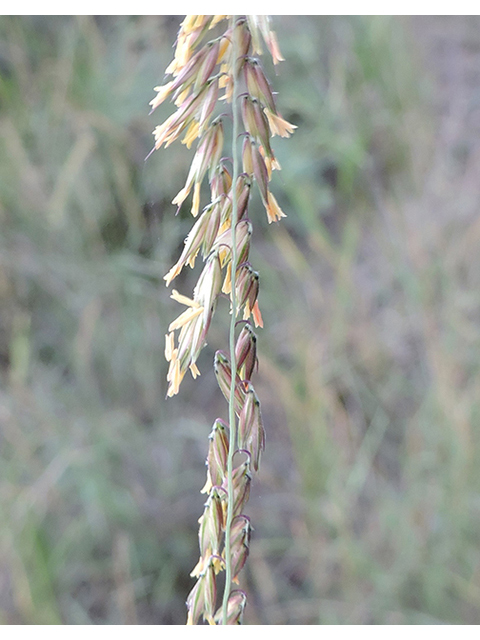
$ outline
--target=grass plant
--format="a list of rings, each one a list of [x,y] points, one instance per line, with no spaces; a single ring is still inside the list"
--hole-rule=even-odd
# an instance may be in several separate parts
[[[248,513],[256,529],[241,578],[248,600],[243,624],[476,624],[480,621],[479,398],[480,299],[477,71],[480,31],[477,17],[277,17],[274,24],[285,60],[278,73],[266,56],[263,63],[284,117],[299,126],[290,140],[275,138],[275,155],[283,168],[271,178],[277,201],[288,216],[277,226],[257,216],[250,260],[262,277],[260,303],[266,328],[257,347],[260,365],[253,384],[261,399],[268,446],[249,496]],[[172,321],[172,304],[163,277],[180,256],[192,219],[186,204],[175,218],[170,202],[185,185],[185,169],[193,153],[178,143],[144,161],[152,145],[145,101],[169,62],[181,17],[105,17],[1,16],[0,21],[0,443],[0,621],[4,624],[184,624],[190,571],[198,560],[198,518],[206,498],[197,491],[205,483],[205,427],[224,415],[225,403],[209,370],[217,350],[225,350],[229,324],[228,302],[221,299],[197,364],[203,375],[193,381],[186,375],[175,401],[165,399],[164,329]],[[175,285],[182,292],[193,291],[197,272],[184,268]],[[162,103],[151,118],[167,119],[172,108]],[[252,207],[261,211],[261,200],[254,188]]]
[[[250,193],[253,183],[257,186],[270,223],[285,217],[269,188],[272,171],[281,168],[273,153],[270,140],[273,134],[288,138],[296,127],[282,118],[278,112],[273,94],[257,55],[262,53],[262,39],[268,48],[275,64],[283,60],[267,16],[216,16],[188,15],[182,23],[177,38],[175,56],[167,71],[174,79],[156,88],[157,96],[150,102],[153,112],[168,96],[179,109],[154,130],[155,148],[167,147],[179,137],[188,148],[199,139],[186,184],[173,200],[179,210],[193,190],[191,213],[195,217],[199,216],[203,180],[208,173],[211,202],[205,206],[185,241],[185,246],[178,260],[165,277],[168,286],[186,265],[194,267],[197,255],[201,251],[205,265],[190,299],[173,290],[172,298],[188,307],[168,328],[165,353],[169,366],[167,396],[176,395],[187,369],[195,379],[200,373],[196,363],[205,341],[221,293],[230,297],[229,351],[216,351],[214,368],[219,386],[228,402],[228,423],[217,418],[212,429],[207,460],[207,482],[202,490],[207,496],[204,512],[199,521],[200,558],[191,575],[198,579],[187,599],[188,624],[196,624],[201,616],[211,624],[241,624],[246,603],[246,592],[232,588],[245,564],[249,552],[251,524],[243,509],[249,497],[253,471],[258,471],[265,435],[259,400],[251,381],[258,364],[256,338],[250,316],[256,327],[264,326],[258,304],[259,276],[249,261],[250,243],[253,227],[248,215]],[[231,104],[232,134],[231,159],[224,153],[224,121],[229,114],[221,113],[214,118],[218,100]],[[221,608],[216,611],[218,574],[225,569],[225,583]],[[228,20],[227,27],[215,35],[216,27]],[[238,150],[241,135],[243,139],[241,166]],[[237,318],[243,309],[243,321]],[[220,97],[219,88],[226,89]]]

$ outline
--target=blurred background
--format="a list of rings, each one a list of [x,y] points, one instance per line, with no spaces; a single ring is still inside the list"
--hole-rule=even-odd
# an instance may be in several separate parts
[[[480,17],[357,17],[277,16],[274,23],[285,60],[277,69],[265,62],[283,117],[299,126],[291,140],[273,139],[282,170],[274,176],[273,189],[288,218],[269,227],[261,204],[250,209],[254,230],[252,263],[261,273],[260,303],[266,328],[259,332],[260,369],[254,383],[262,400],[268,445],[247,508],[255,530],[242,584],[249,596],[245,624],[480,624]],[[185,598],[194,583],[188,575],[198,560],[197,521],[203,510],[207,437],[214,419],[227,413],[211,368],[214,351],[227,345],[228,304],[220,304],[199,364],[203,375],[194,382],[187,376],[177,397],[166,400],[164,333],[179,311],[161,279],[176,260],[191,222],[187,208],[176,218],[171,200],[184,184],[192,153],[178,143],[144,161],[153,144],[152,129],[173,111],[168,103],[148,117],[154,86],[162,83],[181,17],[2,16],[0,20],[0,618],[1,624],[185,624]],[[189,295],[199,272],[185,271],[176,286]]]

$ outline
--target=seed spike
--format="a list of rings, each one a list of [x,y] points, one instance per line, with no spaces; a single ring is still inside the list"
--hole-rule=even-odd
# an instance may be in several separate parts
[[[271,171],[281,169],[271,149],[271,138],[276,135],[289,137],[296,127],[282,118],[276,106],[276,99],[257,56],[262,54],[263,42],[276,64],[283,59],[268,16],[187,15],[181,23],[174,49],[174,58],[167,68],[162,84],[155,87],[156,95],[150,102],[151,114],[167,99],[176,110],[154,130],[154,146],[146,159],[162,147],[167,148],[176,141],[190,148],[196,146],[184,185],[173,200],[177,216],[186,201],[195,220],[177,260],[164,277],[168,287],[187,265],[195,270],[203,259],[203,267],[190,297],[173,289],[171,298],[186,308],[169,325],[165,338],[165,356],[168,363],[167,398],[177,395],[187,370],[195,378],[201,374],[197,362],[205,345],[219,297],[224,293],[230,301],[229,351],[220,349],[215,353],[214,370],[218,385],[229,405],[228,422],[217,418],[210,433],[206,459],[207,477],[202,492],[205,496],[204,512],[199,519],[199,559],[191,574],[196,580],[187,598],[187,624],[195,625],[202,620],[211,624],[241,624],[246,603],[246,592],[231,587],[237,583],[248,556],[252,529],[249,518],[244,514],[254,472],[258,471],[265,444],[265,434],[259,400],[251,381],[258,369],[257,338],[253,328],[264,326],[258,302],[259,275],[249,262],[253,226],[248,213],[253,182],[257,184],[270,223],[285,216],[270,189]],[[232,147],[226,151],[223,126],[225,116],[233,121]],[[225,570],[225,586],[221,608],[217,602],[217,575]],[[201,202],[208,188],[211,201],[206,206]],[[242,154],[236,151],[241,142]]]

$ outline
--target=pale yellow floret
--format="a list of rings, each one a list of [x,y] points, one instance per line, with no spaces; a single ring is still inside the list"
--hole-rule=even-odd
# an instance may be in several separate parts
[[[225,37],[221,39],[217,60],[217,64],[221,62],[224,58],[230,46],[230,40]]]
[[[273,170],[281,170],[281,166],[277,159],[273,155],[270,157],[265,154],[264,146],[259,146],[259,150],[265,162],[268,174],[268,179],[271,180],[271,175]]]
[[[259,306],[258,307],[258,302],[256,301],[253,308],[252,313],[254,320],[255,326],[263,328],[263,321]]]
[[[203,27],[203,26],[205,19],[205,15],[197,15],[195,16],[191,16],[195,19],[193,25],[191,29],[192,31],[199,28]]]
[[[179,349],[174,349],[171,356],[168,373],[167,374],[167,381],[171,382],[173,380],[174,374],[174,370],[177,362],[178,350]]]
[[[180,361],[177,359],[171,361],[171,370],[169,370],[169,374],[167,377],[167,379],[170,383],[167,393],[167,396],[170,397],[177,394],[182,380],[184,376],[184,372],[181,371],[180,366]]]
[[[177,62],[176,67],[177,72],[181,70],[187,63],[190,57],[190,39],[186,34],[181,34],[178,39],[178,41],[175,54],[175,58]]]
[[[214,14],[213,19],[209,27],[209,29],[210,29],[214,28],[217,24],[227,18],[227,15],[215,15]]]
[[[200,304],[196,301],[189,298],[188,297],[181,294],[176,290],[172,290],[171,296],[170,297],[174,300],[189,307],[198,308],[200,307]]]
[[[164,101],[171,91],[171,86],[173,85],[173,81],[172,81],[163,86],[158,86],[153,89],[158,92],[156,97],[149,103],[153,110],[157,107]]]
[[[228,217],[222,224],[219,229],[218,234],[217,232],[217,237],[219,237],[229,229],[230,229],[230,217]]]
[[[182,31],[183,33],[187,33],[191,31],[195,28],[195,22],[199,16],[194,14],[187,14],[185,18],[182,22],[181,25]]]
[[[174,350],[174,333],[172,332],[165,336],[165,357],[168,363],[171,361]]]
[[[274,65],[281,61],[285,60],[281,54],[275,32],[270,31],[269,49],[272,56],[273,61]]]
[[[214,570],[215,574],[217,574],[222,570],[224,569],[225,565],[224,561],[220,558],[216,556],[212,558],[212,566]],[[215,624],[213,621],[209,623],[211,624]]]
[[[226,294],[227,295],[231,293],[231,262],[229,262],[226,273],[224,282],[222,288],[222,292]]]
[[[272,193],[268,191],[268,201],[266,206],[268,221],[270,223],[274,222],[282,218],[287,216],[281,209]]]
[[[267,109],[264,109],[273,136],[278,135],[282,137],[289,137],[293,133],[297,126],[292,124],[285,120],[281,117]]]
[[[203,306],[198,308],[190,308],[185,311],[174,321],[169,325],[169,330],[170,332],[185,326],[185,325],[189,323],[203,312]]]
[[[177,138],[181,132],[184,123],[180,123],[178,126],[169,131],[165,137],[165,149],[169,147]],[[175,115],[177,114],[172,114]]]
[[[168,287],[173,279],[180,273],[182,269],[182,263],[178,263],[174,265],[164,277],[164,279],[166,282],[166,286]]]
[[[201,185],[197,182],[195,185],[193,197],[191,213],[195,217],[198,215],[200,206],[200,189]]]
[[[177,117],[176,113],[167,118],[161,125],[159,125],[154,129],[153,134],[155,138],[155,148],[159,149],[164,142],[166,142],[166,148],[170,144],[175,140],[178,127],[175,127],[174,122]]]
[[[193,378],[196,379],[196,377],[201,375],[199,370],[196,364],[194,363],[193,362],[190,366],[190,370]]]
[[[199,134],[199,122],[194,120],[189,126],[186,133],[184,139],[183,137],[182,143],[186,145],[189,149]]]
[[[210,475],[209,471],[207,469],[207,479],[203,488],[201,489],[200,493],[205,494],[209,494],[213,486]]]
[[[183,104],[184,100],[188,97],[188,95],[190,92],[190,87],[185,88],[174,101],[175,106],[179,107],[179,106]]]
[[[172,201],[172,205],[173,204],[180,206],[182,205],[184,201],[188,196],[191,189],[191,186],[187,186],[181,189],[181,190]]]
[[[230,248],[223,246],[221,246],[218,254],[220,262],[222,269],[225,264],[227,259],[231,256],[231,252]]]
[[[195,253],[190,256],[186,262],[187,265],[191,268],[193,269],[195,265],[196,258],[198,254],[199,250],[198,249]]]
[[[224,74],[220,76],[219,80],[218,85],[220,89],[225,88],[225,94],[218,99],[220,100],[225,100],[229,103],[231,102],[233,94],[233,82],[232,77],[228,74],[229,66],[225,64],[221,66],[220,72]]]
[[[177,75],[177,61],[175,57],[171,62],[166,69],[165,73],[168,75],[168,74],[175,75],[173,76]]]
[[[199,560],[193,570],[191,571],[190,576],[192,577],[196,577],[198,578],[203,572],[205,568],[205,558],[200,556]]]
[[[263,321],[257,300],[251,310],[249,305],[248,300],[245,305],[243,319],[245,320],[249,319],[251,314],[253,317],[255,326],[263,328]]]

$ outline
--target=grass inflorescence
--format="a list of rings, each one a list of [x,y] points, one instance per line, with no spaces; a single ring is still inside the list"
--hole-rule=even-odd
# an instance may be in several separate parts
[[[189,148],[198,139],[197,147],[185,185],[172,201],[180,209],[192,191],[191,213],[197,220],[187,237],[180,258],[165,276],[167,286],[179,275],[186,264],[193,268],[198,254],[202,254],[204,265],[191,299],[173,290],[172,298],[188,308],[170,325],[166,340],[165,356],[169,363],[167,396],[176,395],[187,370],[196,378],[200,373],[196,362],[205,343],[220,294],[230,297],[229,352],[219,350],[215,355],[214,369],[218,384],[229,404],[228,423],[216,419],[211,435],[207,464],[207,482],[202,491],[208,496],[204,512],[199,521],[200,558],[191,575],[198,580],[187,598],[188,624],[196,624],[201,616],[211,624],[241,624],[246,601],[245,591],[232,588],[247,560],[251,533],[250,519],[244,513],[253,473],[257,471],[265,444],[265,435],[258,397],[251,381],[257,362],[255,327],[263,326],[258,300],[259,276],[249,261],[253,225],[249,217],[250,190],[256,183],[270,223],[285,217],[269,187],[272,171],[280,168],[271,146],[272,135],[289,137],[296,127],[282,118],[277,109],[273,94],[258,57],[262,52],[262,39],[269,49],[275,64],[282,60],[275,35],[266,16],[215,16],[189,15],[183,20],[178,34],[174,59],[165,72],[174,79],[156,88],[157,95],[150,103],[153,111],[169,96],[178,109],[154,130],[156,150],[179,139]],[[224,150],[224,120],[230,116],[233,122],[231,156]],[[217,611],[217,575],[226,570],[222,608]],[[210,201],[200,213],[202,183],[208,175]],[[243,139],[240,165],[237,149],[241,135]],[[231,110],[225,114],[223,104],[223,100]],[[236,320],[243,310],[243,320]]]
[[[283,117],[299,127],[289,140],[274,138],[275,156],[283,168],[271,177],[276,200],[289,217],[272,226],[265,215],[256,216],[249,260],[261,278],[260,306],[267,331],[257,331],[259,367],[252,380],[261,402],[268,451],[251,485],[247,513],[255,529],[239,587],[249,595],[243,624],[476,624],[480,621],[479,390],[479,266],[478,95],[479,17],[278,16],[274,25],[285,61],[275,67],[267,55],[261,60]],[[186,183],[193,148],[175,143],[143,162],[152,145],[146,98],[171,59],[179,16],[0,16],[0,374],[2,386],[0,397],[0,622],[8,624],[184,624],[186,595],[194,585],[189,573],[198,561],[198,518],[208,497],[197,491],[205,482],[206,436],[218,415],[226,422],[225,401],[210,370],[216,351],[228,353],[229,300],[222,295],[197,364],[203,375],[194,381],[187,371],[175,401],[166,400],[164,328],[173,320],[171,288],[191,297],[199,273],[200,253],[194,270],[185,267],[167,290],[163,276],[180,259],[191,224],[192,191],[175,218],[171,202]],[[255,185],[249,202],[252,216],[263,209],[260,191]],[[174,110],[166,100],[151,117],[163,122]],[[231,138],[231,118],[224,119],[225,145]],[[207,175],[201,191],[202,208],[208,199]]]

